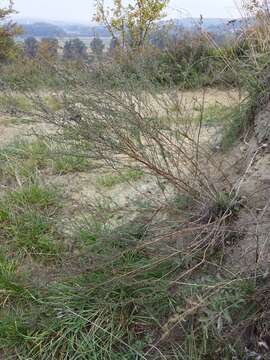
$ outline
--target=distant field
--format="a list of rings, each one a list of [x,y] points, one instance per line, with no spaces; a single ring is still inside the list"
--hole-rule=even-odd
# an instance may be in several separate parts
[[[85,43],[90,52],[90,44],[93,38],[94,37],[89,37],[77,36],[79,37],[73,36],[68,36],[66,37],[60,37],[56,39],[58,39],[60,48],[63,48],[66,41],[76,38],[78,38]],[[106,50],[107,49],[108,49],[110,44],[111,38],[109,37],[100,37],[100,39],[104,42]],[[22,38],[18,38],[17,40],[18,42],[22,42],[25,40]],[[40,40],[45,37],[36,37],[36,39],[40,41]]]
[[[63,47],[66,41],[67,41],[74,38],[78,38],[82,41],[84,42],[87,47],[90,47],[90,44],[93,38],[94,37],[79,37],[81,36],[76,37],[72,36],[74,37],[64,37],[58,38],[59,43],[60,47]],[[110,44],[111,38],[107,37],[100,37],[100,38],[104,43],[106,48],[108,48]]]

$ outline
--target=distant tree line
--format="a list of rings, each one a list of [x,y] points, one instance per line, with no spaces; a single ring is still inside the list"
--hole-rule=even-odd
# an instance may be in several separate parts
[[[25,56],[32,59],[40,57],[47,60],[56,60],[60,55],[60,46],[58,38],[43,38],[40,40],[38,40],[34,37],[29,37],[24,40],[23,49]],[[79,37],[74,39],[70,39],[65,42],[61,52],[63,60],[82,60],[88,58],[88,48],[86,44]],[[105,47],[103,40],[95,36],[90,43],[89,46],[93,54],[99,57],[103,54]]]

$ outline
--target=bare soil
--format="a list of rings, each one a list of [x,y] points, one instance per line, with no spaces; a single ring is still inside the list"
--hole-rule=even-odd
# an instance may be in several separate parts
[[[98,170],[93,173],[79,173],[64,175],[60,177],[53,177],[47,176],[44,180],[50,183],[54,183],[64,188],[70,199],[73,204],[86,202],[90,199],[95,200],[100,197],[100,190],[96,185],[97,177],[102,174]],[[19,124],[19,118],[14,125],[6,116],[0,119],[0,148],[5,146],[15,141],[20,141],[26,139],[32,139],[35,133],[41,134],[45,134],[53,130],[47,124],[41,123],[23,124]],[[206,105],[212,105],[217,103],[225,105],[235,104],[239,99],[239,94],[237,90],[226,91],[210,88],[205,90],[205,95],[202,90],[179,92],[176,93],[182,103],[190,104],[195,102],[200,102],[204,99]],[[116,186],[108,191],[102,189],[102,195],[110,196],[112,200],[123,206],[129,202],[134,200],[135,194],[140,197],[140,193],[146,193],[153,190],[153,186],[149,183],[149,179],[137,182],[137,189],[126,184],[120,184]],[[205,128],[201,136],[202,141],[206,141],[215,135],[215,129],[211,128]]]
[[[70,235],[73,230],[70,226],[71,219],[80,221],[87,207],[95,206],[100,202],[104,202],[113,208],[129,209],[129,216],[131,220],[136,214],[134,203],[137,201],[156,198],[157,202],[164,196],[159,187],[153,179],[147,175],[135,182],[118,184],[109,189],[98,185],[98,178],[104,174],[104,170],[93,170],[93,171],[81,173],[73,173],[61,175],[52,175],[45,172],[41,174],[42,180],[45,184],[58,186],[62,190],[65,204],[59,229],[66,237],[68,243],[70,240]],[[236,104],[241,96],[237,90],[227,91],[209,88],[203,92],[202,90],[179,92],[174,92],[174,95],[179,97],[179,101],[183,104],[194,107],[194,103],[200,103],[205,102],[205,106],[220,104],[228,106]],[[25,139],[34,139],[35,133],[47,133],[53,130],[46,124],[39,123],[25,124],[19,124],[18,119],[15,125],[5,117],[0,120],[0,148],[5,146],[15,141],[19,141]],[[213,142],[216,135],[216,126],[212,127],[205,127],[201,134],[201,142],[209,143],[210,138]],[[226,158],[217,160],[223,162],[229,168],[234,160]],[[117,218],[119,224],[122,220],[127,222],[126,211],[123,211],[125,219]],[[231,259],[235,258],[235,254],[230,254]],[[158,111],[162,116],[162,108]],[[236,151],[238,156],[242,152]],[[258,185],[255,181],[254,188]],[[170,93],[165,96],[171,96]]]

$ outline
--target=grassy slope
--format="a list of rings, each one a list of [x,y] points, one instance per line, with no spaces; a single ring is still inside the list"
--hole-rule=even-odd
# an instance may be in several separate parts
[[[252,299],[254,284],[250,279],[236,279],[220,266],[221,253],[215,254],[200,272],[182,278],[182,274],[201,261],[202,253],[194,257],[178,252],[172,254],[161,251],[166,244],[155,246],[149,242],[149,230],[144,221],[128,223],[125,227],[109,230],[99,217],[76,228],[71,236],[73,240],[72,251],[68,245],[66,237],[58,228],[65,202],[61,194],[64,190],[46,186],[41,181],[46,173],[66,174],[71,172],[88,171],[90,164],[84,158],[56,155],[49,143],[38,141],[31,143],[19,143],[11,144],[1,152],[1,183],[6,186],[0,197],[0,236],[2,248],[0,256],[0,299],[1,303],[0,326],[0,348],[4,357],[14,359],[160,359],[231,359],[235,351],[241,353],[241,346],[228,336],[231,326],[236,322],[243,321],[257,310],[257,304]],[[118,174],[109,174],[99,178],[98,186],[111,188],[122,182],[139,180],[143,175],[138,169]],[[61,272],[56,281],[47,280],[36,284],[34,272],[37,268],[45,272]],[[212,107],[205,112],[205,122],[214,123],[224,109]],[[186,213],[187,202],[183,196],[178,195],[175,204],[176,211]],[[107,209],[101,209],[105,218],[110,216]],[[79,264],[84,264],[79,270],[73,271]],[[60,270],[70,268],[69,272]]]

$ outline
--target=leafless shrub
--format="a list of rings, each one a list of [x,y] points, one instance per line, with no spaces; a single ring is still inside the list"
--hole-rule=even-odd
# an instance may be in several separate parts
[[[123,79],[123,86],[115,90],[99,85],[91,79],[91,69],[85,66],[76,74],[57,68],[58,76],[63,76],[64,90],[50,95],[58,105],[57,109],[49,102],[44,100],[44,93],[25,92],[25,98],[32,103],[31,110],[23,108],[23,113],[27,113],[38,120],[52,125],[56,133],[49,136],[55,140],[71,143],[78,149],[77,155],[89,157],[95,162],[120,170],[126,167],[139,167],[155,178],[161,190],[167,189],[167,197],[171,198],[177,193],[186,194],[194,205],[193,214],[186,218],[181,229],[195,226],[196,231],[192,233],[193,240],[187,245],[187,251],[199,252],[223,246],[227,237],[226,228],[228,222],[232,217],[233,209],[238,206],[238,197],[234,198],[231,184],[214,159],[211,147],[211,139],[204,128],[203,119],[206,103],[204,89],[201,98],[192,97],[187,100],[179,90],[171,88],[166,91],[158,89],[148,81],[142,82],[140,90],[132,80]],[[165,192],[161,192],[152,196],[160,197]]]

